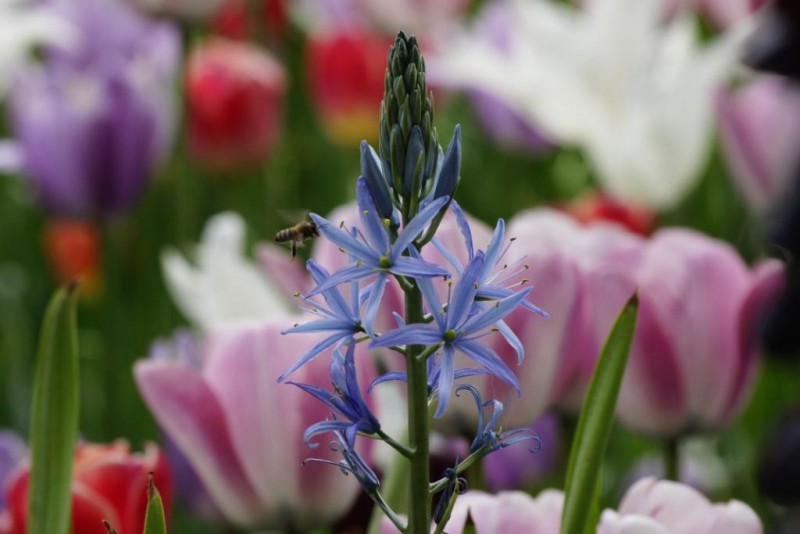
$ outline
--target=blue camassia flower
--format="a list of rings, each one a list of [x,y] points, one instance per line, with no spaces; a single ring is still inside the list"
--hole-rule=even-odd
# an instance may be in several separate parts
[[[345,475],[350,474],[354,475],[364,490],[370,495],[374,495],[380,484],[378,477],[355,450],[352,446],[348,444],[342,432],[335,432],[336,440],[332,442],[329,447],[333,451],[341,453],[343,458],[338,462],[317,458],[310,458],[302,462],[317,462],[329,464],[339,467]]]
[[[312,385],[289,382],[315,397],[341,414],[346,420],[334,419],[317,423],[309,427],[304,434],[304,439],[308,446],[313,448],[317,445],[309,441],[318,434],[329,432],[342,432],[350,449],[354,446],[357,433],[374,434],[380,430],[380,425],[377,419],[372,413],[361,393],[357,378],[355,363],[355,342],[351,339],[347,348],[347,354],[343,356],[340,349],[334,350],[330,370],[334,391],[329,391]]]
[[[442,354],[439,361],[438,394],[438,405],[435,417],[441,417],[446,410],[455,377],[455,351],[460,351],[479,364],[491,374],[506,382],[520,394],[518,379],[494,350],[481,344],[478,339],[486,334],[486,328],[495,324],[514,310],[530,292],[530,287],[512,294],[472,314],[480,277],[484,270],[485,260],[483,252],[479,251],[466,267],[451,293],[445,310],[429,278],[419,278],[417,282],[428,305],[433,321],[429,324],[410,324],[402,326],[373,340],[370,347],[392,347],[406,345],[442,346]]]
[[[448,201],[448,198],[440,198],[430,204],[412,219],[392,243],[388,229],[375,206],[365,180],[362,176],[357,182],[357,201],[364,233],[359,232],[354,235],[315,214],[310,214],[321,234],[351,256],[355,261],[346,267],[332,274],[314,288],[307,296],[312,296],[329,290],[342,283],[376,276],[366,307],[364,318],[364,327],[370,337],[374,336],[373,321],[385,289],[390,274],[416,278],[438,276],[449,276],[450,272],[446,269],[418,258],[404,255],[414,241]]]
[[[510,281],[518,277],[529,266],[523,265],[520,269],[521,258],[496,270],[496,266],[505,255],[513,238],[504,248],[505,234],[505,223],[503,219],[498,219],[494,232],[486,251],[483,269],[478,276],[475,307],[481,307],[481,301],[501,300],[514,294],[513,288],[520,286],[528,281],[524,279],[511,285],[505,285]],[[470,227],[465,215],[457,202],[453,200],[450,205],[465,243],[470,263],[475,257],[474,244]],[[523,345],[516,335],[506,323],[500,320],[495,325],[509,343],[516,351],[519,363],[523,361],[524,353]],[[432,243],[458,274],[462,273],[464,268],[460,262],[438,239],[434,238]],[[549,318],[549,314],[527,300],[522,300],[521,306],[540,315],[544,318]]]
[[[502,415],[504,407],[500,401],[494,400],[483,402],[479,392],[473,385],[463,384],[456,387],[456,395],[465,390],[469,392],[475,400],[478,414],[478,426],[475,438],[470,446],[470,452],[473,453],[487,446],[489,451],[495,451],[523,441],[533,440],[537,442],[537,447],[532,451],[537,452],[541,447],[541,441],[538,435],[530,428],[520,428],[498,433],[495,428]],[[484,424],[484,408],[492,407],[492,415]]]
[[[324,350],[351,337],[360,332],[364,331],[360,314],[360,307],[364,299],[372,291],[373,285],[369,286],[362,291],[357,281],[351,281],[349,285],[349,303],[345,298],[338,287],[333,287],[322,292],[325,306],[313,301],[308,297],[303,297],[304,301],[311,306],[305,310],[322,318],[304,324],[295,326],[284,331],[283,334],[310,332],[329,332],[330,334],[307,351],[303,356],[278,378],[279,383],[299,368],[312,360]],[[312,259],[307,261],[307,268],[315,283],[321,284],[331,276],[327,270]],[[377,310],[367,311],[374,317]]]

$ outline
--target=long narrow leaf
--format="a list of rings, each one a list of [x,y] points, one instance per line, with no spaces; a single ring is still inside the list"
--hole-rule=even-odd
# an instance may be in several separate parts
[[[150,472],[150,480],[148,488],[148,500],[144,528],[144,534],[166,534],[167,530],[166,525],[166,521],[163,504],[159,493],[153,481],[153,474]]]
[[[75,285],[59,290],[50,301],[41,329],[36,366],[31,420],[30,441],[32,459],[29,492],[28,534],[66,534],[71,528],[71,483],[74,451],[78,430],[79,404],[79,388],[76,310],[77,291]]]
[[[604,455],[611,429],[618,395],[627,362],[629,350],[633,337],[638,309],[638,301],[635,294],[623,308],[616,320],[602,351],[583,405],[577,429],[572,446],[567,474],[565,502],[562,517],[561,534],[584,534],[593,515],[591,511],[597,507],[597,489]]]

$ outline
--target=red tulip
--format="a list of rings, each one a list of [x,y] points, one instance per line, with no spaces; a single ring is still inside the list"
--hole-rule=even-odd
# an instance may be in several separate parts
[[[190,151],[201,163],[216,169],[228,170],[260,164],[271,152],[278,140],[282,125],[282,102],[286,84],[284,69],[280,63],[265,50],[252,45],[215,38],[194,49],[189,59],[186,74],[186,86],[188,110],[188,141]]]
[[[267,37],[282,38],[287,28],[287,0],[265,0],[253,5],[254,9],[250,12],[247,0],[228,0],[216,14],[212,22],[212,26],[215,33],[228,38],[238,40],[244,40],[261,39]]]
[[[171,478],[165,456],[155,444],[148,444],[142,454],[131,454],[127,441],[119,440],[110,444],[79,444],[75,454],[72,490],[72,532],[79,534],[108,534],[101,520],[107,520],[119,534],[138,534],[143,531],[149,473],[154,473],[154,481],[164,502],[165,510],[169,511],[171,498]],[[27,521],[29,472],[28,466],[23,466],[7,481],[8,524],[0,524],[0,531],[4,534],[23,534],[26,530]]]
[[[380,103],[383,95],[386,58],[392,40],[388,37],[368,33],[355,29],[338,33],[312,36],[309,42],[309,51],[307,59],[307,77],[314,103],[325,131],[332,140],[343,145],[355,147],[363,139],[376,143]]]
[[[652,231],[655,224],[655,214],[642,206],[621,202],[610,197],[597,192],[593,192],[582,196],[571,203],[566,207],[566,211],[583,224],[590,224],[597,221],[607,221],[620,224],[636,234],[649,235]]]

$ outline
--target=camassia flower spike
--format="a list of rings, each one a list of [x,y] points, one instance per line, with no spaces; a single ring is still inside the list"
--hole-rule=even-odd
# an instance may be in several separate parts
[[[475,314],[471,314],[475,300],[478,280],[484,268],[484,253],[479,251],[465,269],[460,279],[455,285],[445,311],[431,282],[422,278],[417,280],[434,320],[430,323],[408,324],[381,336],[371,343],[370,347],[395,347],[405,345],[442,346],[438,387],[438,406],[434,417],[441,417],[447,408],[455,375],[455,352],[459,350],[494,375],[510,385],[520,394],[518,379],[494,350],[481,344],[478,339],[484,335],[486,329],[501,320],[518,306],[530,292],[531,288],[524,289],[491,305]]]

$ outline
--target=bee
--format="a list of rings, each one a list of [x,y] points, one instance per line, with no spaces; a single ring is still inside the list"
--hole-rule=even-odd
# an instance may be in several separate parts
[[[317,225],[307,217],[306,219],[293,226],[281,230],[276,233],[273,240],[278,243],[290,243],[291,247],[291,254],[293,259],[296,257],[297,247],[304,245],[306,241],[314,238],[320,235]]]

